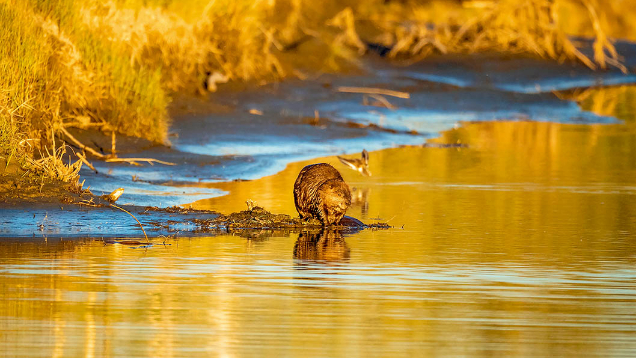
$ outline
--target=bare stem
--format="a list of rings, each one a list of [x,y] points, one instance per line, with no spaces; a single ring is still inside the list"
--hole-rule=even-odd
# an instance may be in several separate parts
[[[148,238],[144,229],[142,225],[139,221],[133,214],[126,210],[116,205],[111,203],[110,206],[118,209],[128,214],[134,218],[138,223],[146,239],[147,242],[148,240]]]
[[[370,94],[376,94],[389,96],[406,99],[410,98],[410,94],[406,92],[390,90],[380,88],[364,87],[350,87],[342,86],[335,89],[339,92],[353,93]]]
[[[76,145],[82,150],[84,150],[97,157],[101,159],[105,159],[107,157],[92,148],[85,145],[78,140],[67,131],[64,127],[60,127],[60,130]]]
[[[129,163],[142,162],[146,162],[152,165],[154,162],[166,165],[176,165],[176,163],[168,162],[156,159],[150,158],[117,158],[115,155],[115,147],[116,145],[114,131],[111,138],[112,140],[112,155],[104,155],[98,152],[92,148],[83,144],[66,130],[64,127],[60,127],[60,129],[68,139],[80,148],[81,150],[86,151],[94,156],[107,162],[125,162]],[[94,170],[95,170],[91,165],[87,165]]]
[[[133,163],[138,161],[147,162],[152,165],[154,162],[166,165],[176,165],[176,163],[169,162],[151,158],[110,158],[105,160],[107,161],[105,162],[124,162]]]
[[[80,159],[80,160],[90,168],[96,173],[98,173],[98,172],[92,164],[87,160],[85,156],[78,152],[76,153],[75,153]]]

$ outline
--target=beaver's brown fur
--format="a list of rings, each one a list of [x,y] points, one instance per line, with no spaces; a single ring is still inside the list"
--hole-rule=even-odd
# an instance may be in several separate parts
[[[344,215],[351,202],[351,194],[349,188],[338,171],[331,165],[323,163],[306,166],[302,169],[297,178],[294,185],[294,197],[296,209],[302,218],[315,217],[322,221],[323,225],[338,224]]]

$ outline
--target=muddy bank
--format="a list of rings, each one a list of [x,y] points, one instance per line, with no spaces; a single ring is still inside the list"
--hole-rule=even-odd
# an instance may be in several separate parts
[[[15,205],[22,206],[42,204],[61,204],[73,202],[81,192],[75,185],[54,180],[42,180],[17,171],[9,173],[4,173],[0,172],[0,210],[6,209]]]
[[[258,207],[225,215],[214,211],[189,209],[180,207],[159,208],[124,205],[112,205],[105,198],[93,195],[88,191],[75,192],[65,191],[63,186],[59,185],[52,188],[60,192],[60,196],[32,196],[27,200],[23,197],[13,197],[0,203],[0,237],[34,237],[46,238],[50,237],[77,238],[82,237],[115,238],[131,237],[142,238],[146,235],[152,238],[172,236],[185,236],[229,234],[247,237],[272,236],[309,231],[323,231],[322,223],[316,219],[307,221],[285,214],[276,214]],[[345,217],[338,226],[330,226],[329,230],[351,233],[366,229],[385,229],[391,227],[384,223],[365,224],[355,218]]]

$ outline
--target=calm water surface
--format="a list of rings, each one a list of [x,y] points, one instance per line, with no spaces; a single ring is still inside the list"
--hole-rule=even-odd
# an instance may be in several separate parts
[[[321,159],[338,167],[354,190],[354,202],[349,214],[366,222],[387,221],[396,228],[343,235],[334,232],[318,233],[207,237],[172,239],[146,249],[104,244],[97,240],[0,240],[0,355],[10,357],[138,356],[142,357],[247,356],[488,356],[565,356],[634,357],[636,353],[636,123],[630,103],[635,103],[631,89],[622,87],[603,91],[563,94],[579,98],[584,108],[626,120],[622,125],[571,125],[523,122],[470,123],[443,134],[437,143],[467,143],[469,148],[406,147],[370,153],[372,177],[367,178],[345,168],[333,157]],[[254,181],[220,184],[213,187],[230,191],[230,196],[192,203],[197,207],[227,212],[242,209],[248,198],[273,211],[294,214],[291,188],[299,169],[310,162],[292,164],[279,174]]]

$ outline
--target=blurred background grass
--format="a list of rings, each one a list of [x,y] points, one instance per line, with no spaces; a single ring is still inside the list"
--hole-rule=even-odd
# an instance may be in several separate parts
[[[350,61],[368,51],[371,45],[386,48],[388,57],[417,60],[434,53],[465,53],[491,51],[530,54],[559,61],[579,61],[594,69],[612,66],[625,70],[612,45],[612,38],[636,39],[632,25],[635,12],[627,0],[510,0],[488,1],[432,0],[348,0],[344,1],[272,0],[261,1],[157,0],[84,1],[62,0],[0,0],[0,21],[5,27],[0,33],[0,155],[6,164],[13,162],[30,171],[65,180],[76,178],[78,163],[70,170],[49,170],[34,159],[49,158],[48,166],[65,166],[60,149],[63,128],[95,128],[107,133],[117,133],[144,138],[159,143],[168,143],[169,118],[167,110],[172,94],[201,95],[214,88],[214,80],[271,81],[290,76],[303,78],[306,72],[338,70],[338,61]],[[589,58],[580,52],[579,45],[571,40],[574,36],[594,38],[595,57]]]

